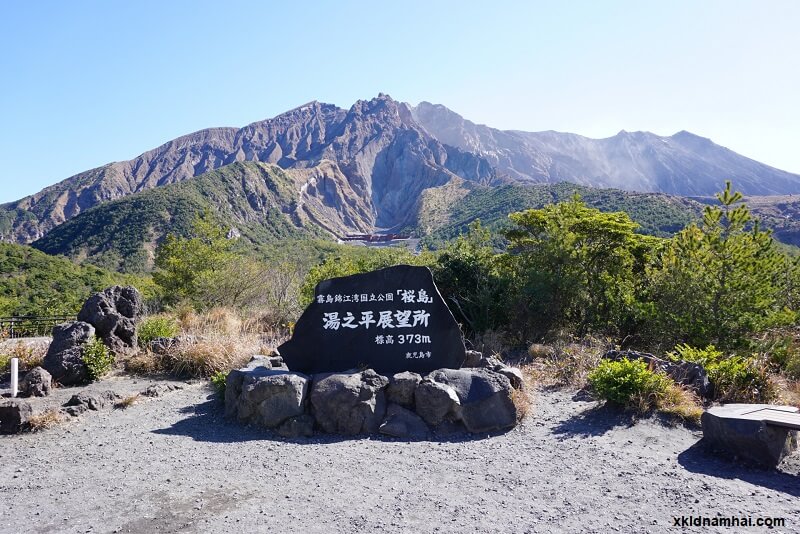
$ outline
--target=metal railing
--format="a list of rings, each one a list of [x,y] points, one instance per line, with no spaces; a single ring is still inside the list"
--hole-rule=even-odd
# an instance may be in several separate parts
[[[0,317],[0,339],[30,337],[50,336],[54,326],[61,323],[75,320],[75,316],[58,315],[60,316],[30,316],[8,317]]]

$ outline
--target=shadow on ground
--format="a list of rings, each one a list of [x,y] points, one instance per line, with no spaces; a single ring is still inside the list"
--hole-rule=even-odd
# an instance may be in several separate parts
[[[738,463],[731,459],[719,457],[707,447],[702,439],[678,455],[678,463],[690,472],[726,479],[739,480],[776,491],[782,492],[800,498],[800,476],[772,469],[763,469]],[[788,467],[794,471],[800,462],[796,456],[784,461],[792,465]]]
[[[365,439],[390,442],[417,441],[450,442],[456,443],[486,439],[506,433],[500,432],[489,434],[474,435],[466,432],[458,432],[441,435],[436,434],[426,439],[400,439],[377,434],[373,435],[343,436],[316,432],[312,438],[284,438],[269,430],[250,425],[246,425],[224,417],[224,407],[215,395],[210,395],[205,403],[180,408],[179,412],[188,416],[169,427],[151,431],[157,434],[166,435],[187,436],[196,441],[219,443],[234,443],[250,441],[265,441],[288,442],[300,444],[322,444]]]
[[[566,437],[581,437],[600,436],[615,428],[632,426],[636,423],[636,419],[632,414],[608,405],[601,405],[586,410],[574,415],[555,426],[552,434],[562,435]]]

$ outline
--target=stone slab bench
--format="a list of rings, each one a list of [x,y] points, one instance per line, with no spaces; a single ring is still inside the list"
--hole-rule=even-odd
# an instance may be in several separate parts
[[[701,422],[705,441],[713,447],[723,449],[737,456],[767,467],[775,467],[788,455],[797,450],[800,427],[800,411],[797,407],[756,404],[727,404],[711,408],[702,414]]]

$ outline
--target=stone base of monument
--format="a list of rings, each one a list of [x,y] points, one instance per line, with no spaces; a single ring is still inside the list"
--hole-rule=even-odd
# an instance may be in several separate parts
[[[522,376],[518,369],[503,366],[498,360],[475,357],[475,364],[482,367],[436,370],[424,376],[407,371],[384,377],[371,369],[308,375],[288,370],[279,358],[256,357],[244,368],[230,372],[226,380],[225,414],[244,423],[267,427],[286,437],[310,436],[314,430],[345,435],[372,434],[378,433],[399,438],[423,439],[434,434],[441,435],[462,431],[484,434],[511,429],[517,424],[517,409],[513,401],[514,390],[522,387]]]
[[[800,421],[797,408],[786,406],[756,405],[749,404],[729,404],[711,408],[703,413],[701,420],[704,438],[707,445],[759,465],[767,467],[776,467],[787,455],[798,449],[798,425]]]

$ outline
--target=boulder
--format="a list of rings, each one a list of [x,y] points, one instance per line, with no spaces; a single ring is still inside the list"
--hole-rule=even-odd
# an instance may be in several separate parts
[[[136,328],[144,313],[143,300],[138,290],[133,287],[112,286],[91,296],[84,304],[78,315],[78,320],[86,322],[94,326],[98,337],[116,354],[124,353],[136,347],[137,342]]]
[[[473,350],[467,350],[464,362],[462,367],[467,368],[471,368],[480,367],[484,359],[483,355],[481,352]]]
[[[52,387],[52,378],[51,374],[41,367],[35,367],[24,375],[20,383],[20,388],[22,396],[27,396],[44,397],[50,394]]]
[[[20,399],[0,399],[0,434],[12,434],[17,433],[24,429],[32,415],[32,409],[29,403]]]
[[[479,366],[480,368],[489,369],[494,371],[498,371],[506,367],[502,361],[496,357],[490,356],[492,357],[484,357],[481,361]]]
[[[675,362],[661,359],[651,354],[634,351],[622,351],[612,350],[605,353],[603,358],[611,360],[630,359],[628,360],[638,359],[645,362],[656,370],[662,371],[672,378],[676,383],[687,387],[691,389],[704,399],[713,399],[713,387],[703,366],[696,363],[684,361]]]
[[[421,375],[407,371],[395,374],[389,379],[389,384],[386,391],[387,402],[394,403],[407,407],[412,407],[414,404],[414,395],[417,387],[422,380]]]
[[[429,432],[429,428],[421,418],[413,412],[395,403],[389,403],[384,421],[379,428],[379,432],[386,435],[399,438],[425,438]]]
[[[361,372],[333,373],[323,373],[314,375],[310,397],[313,414],[317,422],[326,432],[352,435],[377,432],[385,414],[386,406],[384,389],[389,385],[389,378],[378,374],[374,370],[368,369]]]
[[[502,374],[508,378],[510,382],[512,387],[517,390],[521,390],[524,389],[524,376],[522,372],[519,368],[513,367],[503,367],[497,371]]]
[[[314,418],[308,414],[304,414],[292,417],[283,422],[277,429],[276,432],[283,437],[293,439],[301,437],[312,437],[314,430]]]
[[[513,428],[517,422],[517,411],[512,399],[513,389],[509,379],[501,373],[482,368],[475,369],[443,369],[432,372],[425,378],[435,383],[447,385],[456,392],[460,406],[454,412],[470,433],[477,433],[493,432]],[[419,414],[420,404],[418,399],[417,408]]]
[[[765,467],[775,467],[788,455],[798,449],[798,431],[770,422],[775,414],[779,415],[778,420],[785,419],[787,414],[795,414],[799,411],[796,407],[749,404],[728,404],[711,408],[701,415],[701,423],[705,443],[712,448],[721,450]]]
[[[72,396],[67,403],[64,404],[65,412],[72,416],[77,416],[89,410],[97,411],[113,405],[113,403],[121,397],[111,390],[96,392],[83,391]]]
[[[275,428],[288,419],[303,414],[305,409],[305,402],[310,380],[308,376],[283,370],[256,367],[249,370],[244,370],[234,411],[238,420],[255,424],[269,428]],[[228,384],[226,381],[226,403],[227,399]],[[231,384],[236,384],[235,379]]]
[[[82,346],[96,334],[93,325],[80,321],[60,324],[55,326],[52,331],[53,339],[44,358],[42,366],[51,376],[53,380],[63,385],[73,385],[89,382],[88,370],[83,361]]]
[[[415,411],[427,424],[434,426],[439,425],[445,418],[449,414],[456,413],[459,406],[460,402],[457,392],[451,387],[445,384],[436,382],[429,379],[425,379],[418,386],[415,393]]]

